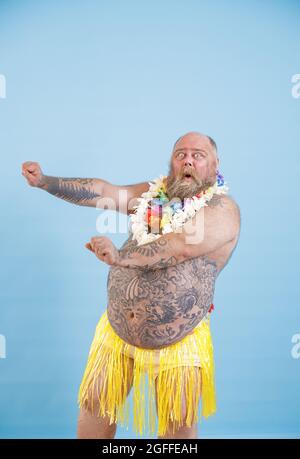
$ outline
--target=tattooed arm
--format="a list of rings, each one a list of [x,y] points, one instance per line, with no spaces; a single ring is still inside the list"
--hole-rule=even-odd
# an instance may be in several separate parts
[[[133,206],[137,204],[137,198],[149,187],[148,182],[144,182],[132,185],[128,185],[122,186],[114,185],[102,179],[92,178],[65,178],[45,176],[44,185],[40,186],[42,188],[55,196],[75,204],[103,209],[107,209],[117,211],[126,214],[130,214],[133,210]]]
[[[66,178],[44,175],[38,163],[28,161],[22,164],[22,175],[24,175],[30,185],[42,189],[55,196],[77,205],[114,210],[127,214],[133,212],[133,206],[137,204],[137,199],[143,192],[147,190],[149,186],[148,182],[144,182],[131,185],[114,185],[103,179],[91,178]]]
[[[150,243],[139,246],[132,246],[119,250],[116,259],[115,264],[122,267],[149,269],[154,269],[163,268],[177,264],[189,259],[205,255],[216,250],[235,238],[240,226],[240,215],[238,206],[231,198],[223,196],[216,196],[213,201],[212,205],[203,208],[197,212],[196,216],[185,224],[181,233],[169,233]]]
[[[89,178],[68,178],[56,177],[44,175],[42,182],[39,187],[51,194],[68,202],[82,206],[95,207],[97,206],[97,201],[103,196],[104,186],[104,181],[99,179]]]
[[[139,246],[135,245],[130,245],[127,247],[118,251],[119,256],[116,265],[123,267],[133,268],[154,269],[163,268],[177,264],[187,259],[185,251],[185,247],[183,235],[179,233],[169,233],[162,236],[156,240],[150,243]]]

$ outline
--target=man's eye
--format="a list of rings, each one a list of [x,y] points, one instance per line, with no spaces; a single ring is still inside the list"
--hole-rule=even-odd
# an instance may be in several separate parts
[[[183,153],[179,153],[177,157],[180,159],[181,159],[185,156],[184,155]]]

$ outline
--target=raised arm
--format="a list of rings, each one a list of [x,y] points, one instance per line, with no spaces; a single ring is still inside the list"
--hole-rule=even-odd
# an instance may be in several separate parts
[[[96,178],[66,178],[44,175],[38,163],[29,161],[22,164],[22,175],[26,178],[29,185],[35,187],[42,189],[55,196],[77,205],[107,209],[107,208],[118,211],[122,213],[129,214],[133,211],[133,206],[137,204],[137,199],[143,192],[148,190],[149,186],[148,182],[144,182],[131,185],[114,185],[105,180]]]

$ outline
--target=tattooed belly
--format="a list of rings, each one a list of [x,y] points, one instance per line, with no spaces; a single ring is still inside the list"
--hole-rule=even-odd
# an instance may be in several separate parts
[[[168,268],[152,270],[132,269],[116,267],[111,267],[108,279],[108,319],[117,334],[127,343],[144,348],[157,349],[178,342],[191,332],[207,313],[210,305],[213,301],[214,287],[217,270],[215,262],[205,257],[198,257]]]

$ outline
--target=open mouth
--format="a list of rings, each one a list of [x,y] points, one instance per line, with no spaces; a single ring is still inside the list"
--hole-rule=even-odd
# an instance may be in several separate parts
[[[192,175],[190,174],[184,174],[184,177],[182,178],[187,179],[191,179],[192,177]]]

